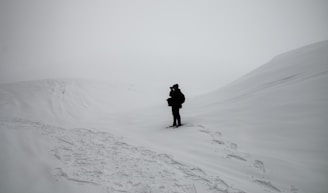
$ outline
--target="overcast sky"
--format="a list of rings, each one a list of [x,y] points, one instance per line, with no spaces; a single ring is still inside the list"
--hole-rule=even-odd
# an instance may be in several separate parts
[[[248,72],[265,63],[278,54],[315,42],[328,39],[328,0],[215,0],[211,1],[201,0],[197,1],[189,0],[137,0],[57,0],[53,1],[39,0],[0,0],[0,83],[16,81],[48,78],[73,77],[128,82],[138,85],[145,85],[161,87],[179,82],[182,88],[193,90],[193,94],[221,87]]]

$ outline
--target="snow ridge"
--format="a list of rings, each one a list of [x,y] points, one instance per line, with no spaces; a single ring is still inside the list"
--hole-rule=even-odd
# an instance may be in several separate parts
[[[270,181],[259,179],[253,180],[258,184],[266,187],[272,191],[277,190],[295,192],[314,192],[323,193],[328,189],[326,181],[328,174],[328,152],[326,148],[328,133],[327,127],[328,101],[328,41],[323,41],[280,55],[261,67],[221,89],[195,99],[190,106],[188,116],[197,118],[213,128],[220,126],[220,132],[231,138],[242,148],[257,158],[259,162],[255,162],[254,166],[270,174]],[[234,156],[229,157],[243,161],[244,159]],[[261,169],[262,165],[266,167]]]

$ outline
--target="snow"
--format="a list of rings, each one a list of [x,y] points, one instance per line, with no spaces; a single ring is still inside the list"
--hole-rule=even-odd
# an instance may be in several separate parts
[[[328,40],[291,51],[278,56],[263,66],[222,88],[195,98],[187,98],[181,113],[184,126],[177,128],[166,128],[172,122],[171,112],[165,102],[166,96],[162,96],[164,102],[156,105],[156,100],[147,101],[143,95],[149,91],[137,86],[75,79],[51,79],[0,85],[0,193],[75,192],[138,192],[142,193],[147,192],[199,192],[249,192],[324,193],[328,188],[328,153],[327,146],[328,128]]]

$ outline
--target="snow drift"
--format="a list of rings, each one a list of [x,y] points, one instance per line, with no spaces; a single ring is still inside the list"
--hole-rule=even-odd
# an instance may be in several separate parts
[[[144,107],[147,102],[138,91],[131,87],[83,80],[47,80],[6,84],[0,85],[0,192],[12,193],[27,192],[141,192],[184,192],[188,193],[201,192],[256,192],[323,193],[327,191],[328,167],[328,153],[327,146],[328,128],[328,41],[324,41],[280,55],[268,63],[223,88],[193,99],[188,98],[181,113],[184,126],[177,129],[166,128],[171,122],[170,110],[165,103],[166,96],[163,96],[163,104],[149,108]],[[143,107],[138,110],[131,110],[135,107]]]
[[[270,179],[282,186],[287,183],[295,185],[303,192],[326,192],[328,188],[327,184],[328,174],[328,144],[327,140],[328,132],[328,40],[285,53],[276,57],[271,61],[227,86],[219,90],[197,99],[188,108],[188,117],[198,117],[203,122],[208,123],[213,127],[217,127],[231,139],[238,142],[239,146],[261,159],[270,170]]]
[[[118,113],[127,111],[127,110],[144,104],[138,104],[134,101],[140,101],[138,93],[133,85],[129,85],[120,83],[115,84],[111,84],[103,82],[79,79],[47,79],[35,81],[14,83],[1,85],[0,92],[1,100],[0,104],[1,116],[24,118],[30,120],[46,122],[58,125],[74,125],[82,123],[85,124],[95,121],[108,120],[112,120]]]

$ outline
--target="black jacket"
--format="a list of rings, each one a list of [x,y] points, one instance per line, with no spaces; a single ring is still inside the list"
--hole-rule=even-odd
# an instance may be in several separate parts
[[[175,107],[182,108],[181,96],[182,94],[180,89],[176,89],[176,90],[173,91],[172,89],[170,92],[170,96],[172,99],[171,98],[172,102],[171,100],[172,107]]]

